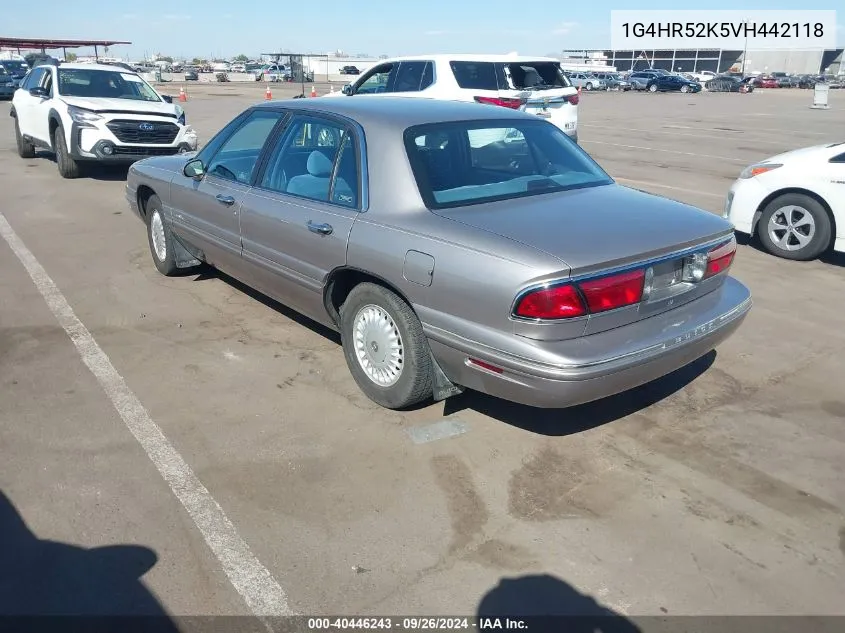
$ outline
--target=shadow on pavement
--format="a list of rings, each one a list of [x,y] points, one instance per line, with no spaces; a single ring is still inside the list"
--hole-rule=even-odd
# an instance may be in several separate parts
[[[485,619],[500,619],[503,631],[509,628],[504,620],[518,621],[524,618],[524,630],[534,633],[564,632],[569,633],[640,633],[639,627],[626,617],[602,605],[590,596],[581,593],[564,581],[547,574],[503,579],[482,598],[477,608],[478,626],[483,627]],[[491,629],[495,627],[495,623],[488,623],[493,625],[484,628]]]
[[[32,533],[7,496],[0,491],[0,613],[0,621],[15,631],[80,630],[92,631],[115,630],[171,632],[176,633],[179,629],[156,598],[139,579],[157,563],[157,555],[150,548],[130,545],[105,546],[91,549],[54,541],[40,539]],[[120,616],[121,622],[112,621],[111,616]]]

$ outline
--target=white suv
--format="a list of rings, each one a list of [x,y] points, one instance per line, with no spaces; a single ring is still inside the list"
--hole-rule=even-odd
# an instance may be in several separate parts
[[[447,100],[470,101],[511,108],[533,113],[553,123],[577,143],[578,92],[561,70],[559,60],[553,58],[525,57],[510,55],[433,55],[386,59],[360,76],[354,83],[345,85],[341,92],[330,93],[325,96],[393,95]]]
[[[11,115],[14,119],[18,153],[23,158],[34,158],[36,147],[55,152],[59,172],[65,179],[80,176],[80,166],[82,162],[121,163],[128,164],[143,158],[193,151],[197,149],[197,133],[186,123],[184,110],[170,98],[163,97],[138,74],[108,65],[86,64],[37,65],[25,76],[13,97]]]

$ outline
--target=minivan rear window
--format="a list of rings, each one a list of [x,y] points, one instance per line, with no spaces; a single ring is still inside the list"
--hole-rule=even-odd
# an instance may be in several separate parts
[[[408,128],[404,135],[406,150],[421,195],[428,209],[441,209],[609,184],[614,182],[595,161],[556,126],[541,120],[513,118],[505,119],[464,121],[426,124]]]

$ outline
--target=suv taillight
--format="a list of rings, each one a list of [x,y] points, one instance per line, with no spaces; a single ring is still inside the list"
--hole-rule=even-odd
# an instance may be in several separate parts
[[[511,98],[489,97],[477,96],[473,98],[479,103],[500,106],[518,110],[525,102],[524,100],[517,98]]]
[[[566,97],[566,100],[572,105],[578,105],[579,101],[579,97],[577,93],[570,96]]]

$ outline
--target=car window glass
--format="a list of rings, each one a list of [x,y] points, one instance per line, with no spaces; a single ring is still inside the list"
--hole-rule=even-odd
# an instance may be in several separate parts
[[[404,61],[399,64],[394,85],[393,92],[414,92],[419,91],[426,65],[426,61]]]
[[[219,149],[206,168],[206,173],[225,179],[239,182],[243,184],[249,184],[261,151],[275,125],[284,116],[281,112],[262,110],[256,110],[248,116],[243,125],[224,141]]]
[[[490,90],[499,90],[499,84],[495,66],[493,62],[477,62],[453,61],[449,64],[460,88],[467,89]]]
[[[199,160],[206,166],[209,162],[210,158],[215,154],[223,143],[243,122],[245,118],[243,115],[239,115],[228,124],[209,141],[199,152],[196,157]]]
[[[358,205],[358,172],[354,138],[343,124],[318,117],[296,116],[268,158],[267,166],[259,186],[266,189],[319,201],[330,202],[353,207]]]
[[[46,71],[43,76],[42,80],[41,85],[48,93],[48,94],[52,94],[52,90],[53,78],[52,72]]]
[[[426,62],[425,68],[421,79],[420,88],[421,91],[426,89],[434,83],[434,66],[433,62],[428,61],[430,62]]]
[[[40,85],[43,75],[45,71],[43,68],[36,68],[31,71],[26,81],[25,89],[30,90]]]
[[[405,134],[405,144],[420,193],[429,208],[447,208],[488,201],[522,197],[571,189],[609,184],[613,181],[594,161],[559,129],[542,121],[509,122],[497,125],[495,121],[483,122],[474,121],[427,124],[410,128]]]
[[[387,92],[390,74],[395,65],[391,63],[378,66],[359,83],[355,90],[355,94],[371,94]]]

